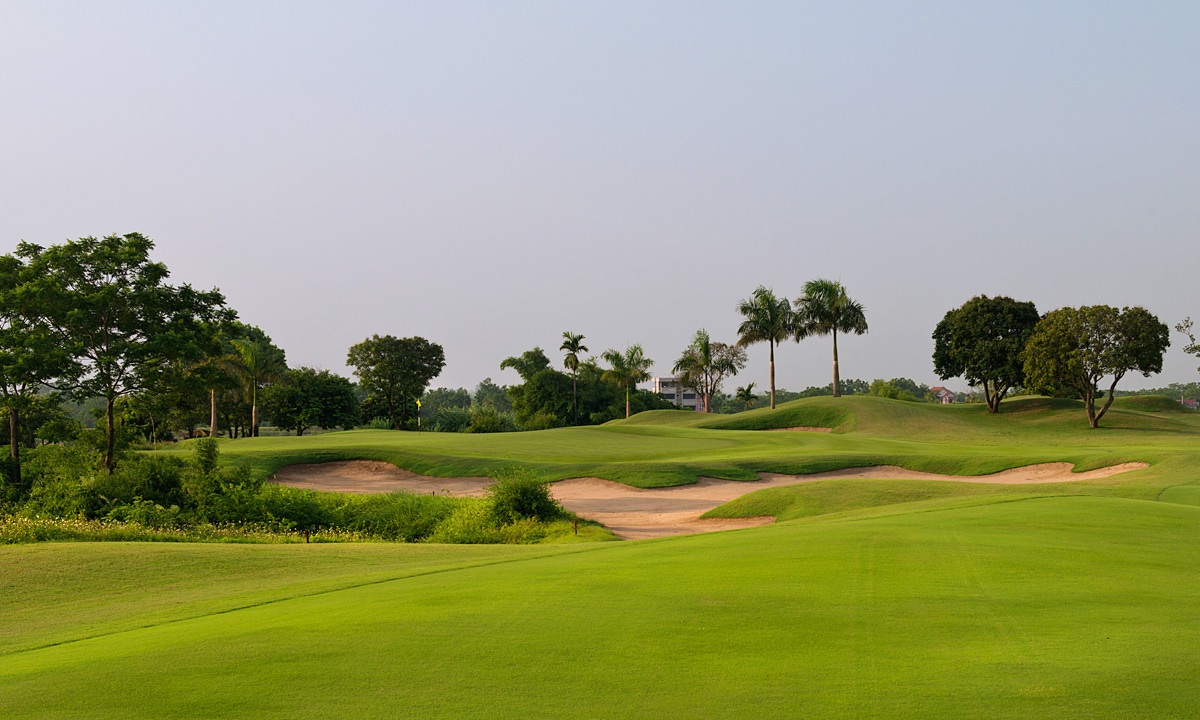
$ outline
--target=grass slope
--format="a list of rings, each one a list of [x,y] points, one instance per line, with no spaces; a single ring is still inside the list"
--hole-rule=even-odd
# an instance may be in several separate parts
[[[1111,498],[1058,497],[886,513],[871,518],[838,516],[736,532],[574,549],[362,547],[356,555],[313,556],[312,547],[86,546],[4,548],[0,555],[0,576],[7,578],[6,623],[16,637],[55,639],[57,646],[21,650],[12,642],[0,655],[0,717],[210,717],[515,718],[519,717],[1146,718],[1193,717],[1200,698],[1196,649],[1200,644],[1200,507]],[[95,616],[146,616],[145,626],[96,636]],[[96,615],[77,617],[89,575],[104,579],[106,564],[119,568],[118,577],[91,590]],[[82,549],[89,553],[81,577],[57,570]],[[341,589],[321,585],[323,572],[336,568]],[[151,601],[125,589],[140,584],[163,600]],[[257,602],[241,609],[229,609],[239,591]],[[288,564],[278,576],[253,577],[277,563]]]
[[[1025,397],[1007,401],[999,415],[989,415],[981,405],[939,406],[866,397],[808,398],[781,405],[776,411],[756,410],[730,417],[675,411],[649,412],[603,426],[491,435],[421,433],[363,430],[308,437],[272,437],[223,442],[222,451],[226,462],[245,462],[263,476],[291,463],[355,459],[384,460],[414,471],[439,476],[488,475],[503,467],[526,466],[548,481],[590,475],[646,488],[689,483],[702,476],[752,481],[758,471],[805,473],[851,466],[894,464],[918,470],[968,475],[993,472],[1030,463],[1070,461],[1081,470],[1132,460],[1154,463],[1141,497],[1151,497],[1176,480],[1180,467],[1169,465],[1183,458],[1196,459],[1200,414],[1168,411],[1165,404],[1143,398],[1119,399],[1100,430],[1088,430],[1078,402]],[[766,428],[800,425],[835,426],[833,433],[760,432]],[[167,452],[187,452],[186,442]]]

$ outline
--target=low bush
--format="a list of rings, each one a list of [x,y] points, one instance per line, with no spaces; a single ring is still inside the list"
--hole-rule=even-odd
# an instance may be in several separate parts
[[[488,490],[488,499],[491,503],[493,517],[501,525],[506,525],[527,519],[539,521],[548,521],[561,517],[564,513],[563,508],[551,495],[548,483],[541,481],[528,469],[518,469],[499,472],[496,476],[496,481]]]

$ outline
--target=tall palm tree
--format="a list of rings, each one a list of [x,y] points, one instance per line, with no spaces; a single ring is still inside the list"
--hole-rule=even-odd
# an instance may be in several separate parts
[[[806,282],[803,295],[795,301],[796,325],[794,335],[797,342],[809,336],[833,335],[833,397],[840,397],[840,381],[837,342],[837,334],[852,332],[859,335],[866,333],[868,329],[863,306],[849,297],[843,285],[838,281],[819,279]]]
[[[760,342],[767,342],[770,348],[769,381],[771,409],[775,409],[775,349],[783,341],[794,334],[794,316],[788,298],[777,298],[771,289],[759,285],[749,299],[741,301],[736,308],[745,319],[739,326],[738,331],[739,336],[738,345],[743,347]]]
[[[737,388],[735,392],[735,399],[744,403],[744,409],[749,410],[752,408],[756,397],[753,391],[755,383],[750,381],[746,386]]]
[[[612,366],[602,376],[605,381],[624,388],[625,392],[625,400],[626,418],[630,417],[630,399],[631,387],[648,379],[649,375],[648,371],[654,362],[649,358],[645,357],[643,349],[640,344],[635,344],[628,347],[624,353],[611,348],[603,352],[601,357]]]
[[[257,401],[257,392],[260,385],[280,379],[287,368],[283,353],[267,341],[239,338],[235,338],[231,342],[235,350],[235,359],[237,371],[251,397],[251,437],[258,436],[259,425]]]
[[[564,340],[559,349],[567,352],[564,358],[564,366],[572,372],[573,388],[573,425],[578,425],[577,419],[578,413],[577,386],[577,373],[580,363],[580,354],[589,351],[582,343],[584,335],[563,331]]]
[[[739,347],[711,341],[710,337],[706,330],[702,329],[697,332],[691,345],[686,349],[673,367],[673,372],[677,375],[684,386],[696,390],[703,398],[704,412],[711,412],[711,397],[720,390],[721,383],[726,376],[734,375],[745,366],[745,350]]]

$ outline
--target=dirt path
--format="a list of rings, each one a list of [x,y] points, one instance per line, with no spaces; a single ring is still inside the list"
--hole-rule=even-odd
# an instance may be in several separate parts
[[[618,536],[629,539],[656,537],[743,528],[772,523],[773,517],[726,519],[699,519],[702,514],[726,502],[761,489],[834,479],[902,479],[1005,484],[1030,484],[1087,481],[1147,467],[1146,463],[1126,463],[1081,473],[1071,473],[1072,464],[1063,462],[1033,465],[980,476],[955,476],[915,471],[893,466],[850,468],[806,475],[759,473],[760,481],[746,482],[702,478],[695,484],[645,490],[597,478],[576,478],[553,483],[552,494],[563,505],[581,517],[604,524]],[[402,490],[418,493],[444,493],[457,496],[483,496],[490,477],[440,478],[413,473],[381,461],[352,461],[288,466],[279,470],[271,482],[305,489],[354,493],[380,493]]]

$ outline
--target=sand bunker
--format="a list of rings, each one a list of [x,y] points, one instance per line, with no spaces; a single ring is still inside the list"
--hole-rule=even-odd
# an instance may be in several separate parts
[[[1080,473],[1072,473],[1072,463],[1061,462],[1027,466],[982,476],[956,476],[915,471],[895,466],[860,467],[803,475],[759,473],[760,481],[744,482],[702,478],[695,484],[645,490],[597,478],[576,478],[553,483],[551,492],[560,503],[580,517],[603,524],[621,538],[634,539],[743,528],[772,523],[773,517],[726,519],[700,519],[701,514],[740,496],[766,488],[835,479],[895,479],[1007,484],[1035,484],[1089,481],[1147,467],[1146,463],[1126,463]],[[442,493],[457,496],[482,496],[492,479],[484,477],[440,478],[413,473],[381,461],[350,461],[294,465],[279,469],[271,482],[304,489],[354,493],[382,493],[401,490],[417,493]]]
[[[280,469],[270,480],[275,483],[303,489],[360,494],[386,493],[401,490],[421,494],[437,493],[458,496],[482,496],[492,480],[486,477],[440,478],[413,473],[386,462],[357,460],[353,461],[290,465]]]
[[[1010,484],[1035,484],[1093,480],[1148,466],[1144,463],[1127,463],[1081,473],[1071,473],[1072,464],[1063,462],[1029,466],[981,476],[954,476],[914,471],[894,466],[879,466],[845,469],[806,475],[759,473],[760,480],[755,483],[702,478],[695,484],[653,489],[642,489],[595,478],[583,478],[560,481],[552,486],[552,493],[561,503],[581,517],[601,523],[621,537],[631,539],[685,534],[756,526],[773,522],[773,517],[701,520],[700,515],[724,503],[761,489],[834,479],[901,479]]]

